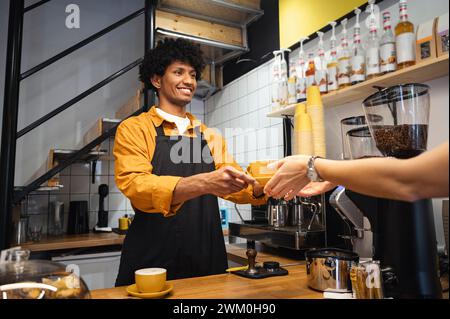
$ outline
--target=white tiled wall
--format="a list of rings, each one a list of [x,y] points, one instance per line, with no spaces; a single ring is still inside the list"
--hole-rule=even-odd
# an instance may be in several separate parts
[[[426,82],[431,87],[430,100],[430,117],[428,143],[428,149],[432,149],[449,138],[448,102],[449,98],[448,91],[448,76]],[[326,136],[327,144],[327,157],[333,159],[341,159],[342,147],[340,128],[340,123],[341,119],[351,116],[363,115],[363,110],[361,104],[361,100],[341,105],[326,105],[325,110]],[[408,0],[408,19],[416,26],[444,13],[449,11],[449,2],[446,0],[434,0],[428,1]],[[433,199],[433,208],[438,240],[440,249],[444,248],[444,241],[442,219],[442,199]],[[378,3],[381,12],[388,11],[391,13],[391,18],[394,25],[397,23],[399,13],[398,0],[385,0]],[[361,32],[363,40],[367,39],[368,30],[365,21],[368,15],[366,12],[361,15]],[[305,52],[312,52],[316,49],[318,42],[317,38],[305,45]],[[325,47],[329,48],[329,40],[331,36],[331,31],[324,34]],[[355,18],[351,18],[347,25],[352,35]],[[298,49],[291,53],[291,57],[296,57],[298,54]],[[336,30],[336,34],[340,34],[342,26],[338,26]]]
[[[42,223],[44,234],[46,233],[48,215],[52,201],[60,201],[64,202],[64,217],[66,228],[67,224],[70,201],[88,201],[91,230],[97,222],[97,214],[99,206],[99,200],[98,189],[101,184],[107,184],[109,188],[109,193],[104,202],[104,209],[108,211],[109,226],[117,228],[118,218],[125,214],[132,214],[134,213],[128,199],[119,191],[114,182],[114,161],[102,160],[100,158],[96,165],[95,183],[92,183],[91,172],[92,163],[76,163],[70,166],[61,172],[60,183],[64,186],[61,190],[49,192],[44,194],[36,192],[29,195],[27,205],[31,224]],[[103,143],[101,148],[108,151],[112,151],[114,140],[112,139]]]
[[[271,158],[282,158],[282,124],[281,119],[271,119],[264,115],[269,112],[270,96],[270,61],[231,83],[208,100],[205,107],[207,125],[219,128],[227,138],[229,149],[244,169],[249,162],[255,159],[262,159],[267,156]],[[431,100],[430,125],[428,149],[432,148],[448,139],[449,134],[448,113],[448,76],[428,82],[432,89]],[[340,120],[345,117],[364,114],[361,108],[361,100],[343,105],[327,105],[325,109],[325,119],[327,143],[327,157],[334,159],[341,159]],[[416,25],[448,11],[448,1],[442,0],[432,0],[430,3],[416,0],[409,0],[408,5],[409,18]],[[441,199],[433,201],[437,234],[439,246],[443,246],[443,235],[441,211]],[[398,21],[398,0],[385,0],[379,4],[381,11],[390,10],[393,21]],[[249,127],[256,135],[236,134],[226,134],[226,128],[240,128]],[[234,204],[220,199],[220,205],[228,208],[231,213],[230,221],[235,221],[239,218],[234,209]],[[305,45],[305,52],[316,50],[318,38]],[[239,205],[245,219],[250,218],[250,205]],[[324,37],[326,47],[328,48],[331,32],[327,32]],[[368,32],[364,22],[362,25],[362,37],[365,38]],[[352,29],[355,18],[352,18],[348,24]],[[297,57],[298,49],[291,53],[291,57]],[[335,32],[340,35],[341,29],[340,25]],[[245,136],[250,143],[242,141]],[[365,21],[367,13],[362,17]]]
[[[206,101],[205,110],[206,117],[204,122],[210,127],[217,128],[226,139],[228,150],[244,170],[252,160],[278,159],[283,157],[283,135],[281,119],[271,119],[266,116],[270,109],[270,88],[269,84],[270,76],[269,71],[270,63],[266,63],[227,85],[222,90],[211,97]],[[240,219],[234,207],[234,203],[220,199],[218,205],[229,210],[229,221],[236,221]],[[250,205],[237,205],[243,219],[250,219]]]

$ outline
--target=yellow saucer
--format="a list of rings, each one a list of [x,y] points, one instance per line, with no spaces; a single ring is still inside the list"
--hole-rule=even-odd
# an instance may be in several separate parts
[[[144,298],[146,299],[151,298],[158,298],[163,296],[170,292],[173,288],[173,284],[168,282],[166,282],[165,286],[164,286],[162,291],[151,293],[140,293],[137,288],[136,284],[133,284],[127,287],[126,290],[129,294],[135,297]]]

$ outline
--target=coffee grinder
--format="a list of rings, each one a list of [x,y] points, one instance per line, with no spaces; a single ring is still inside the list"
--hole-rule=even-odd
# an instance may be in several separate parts
[[[410,202],[369,197],[345,189],[345,194],[341,191],[342,198],[334,197],[334,207],[339,206],[346,216],[357,216],[355,225],[359,225],[359,239],[356,235],[353,242],[366,241],[364,246],[367,247],[367,240],[372,241],[372,258],[380,261],[382,270],[385,296],[396,298],[442,298],[442,291],[438,275],[438,262],[437,245],[431,200],[427,199]],[[384,89],[372,95],[363,101],[363,106],[370,132],[378,149],[383,155],[404,159],[413,157],[420,154],[426,150],[429,118],[429,86],[421,84],[405,84]],[[361,220],[361,214],[370,221],[370,226]],[[375,122],[370,120],[375,117],[381,116],[383,120]]]

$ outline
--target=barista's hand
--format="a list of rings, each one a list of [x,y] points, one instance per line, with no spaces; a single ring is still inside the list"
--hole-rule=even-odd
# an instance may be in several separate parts
[[[265,186],[264,191],[267,195],[276,199],[283,198],[286,200],[290,200],[296,196],[303,188],[306,185],[310,182],[306,175],[307,171],[307,164],[310,156],[300,155],[296,155],[287,157],[279,161],[270,164],[270,166],[275,168],[278,170]]]
[[[241,191],[243,189],[247,188],[249,184],[255,185],[256,181],[253,178],[243,172],[238,170],[231,166],[226,166],[214,171],[206,174],[207,176],[207,193],[209,193],[221,197],[234,193]]]
[[[298,196],[305,197],[309,197],[322,194],[335,188],[337,185],[327,181],[323,181],[325,182],[311,182],[308,184],[302,189],[300,191],[297,195]]]

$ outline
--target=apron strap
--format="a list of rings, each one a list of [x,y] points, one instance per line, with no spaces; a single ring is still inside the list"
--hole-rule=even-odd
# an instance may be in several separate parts
[[[194,131],[197,137],[199,137],[203,139],[203,134],[200,130],[200,127],[202,126],[196,126],[198,127],[194,127]]]
[[[159,136],[165,136],[165,135],[163,127],[163,123],[161,123],[161,125],[157,127],[155,125],[156,132],[158,137]]]

